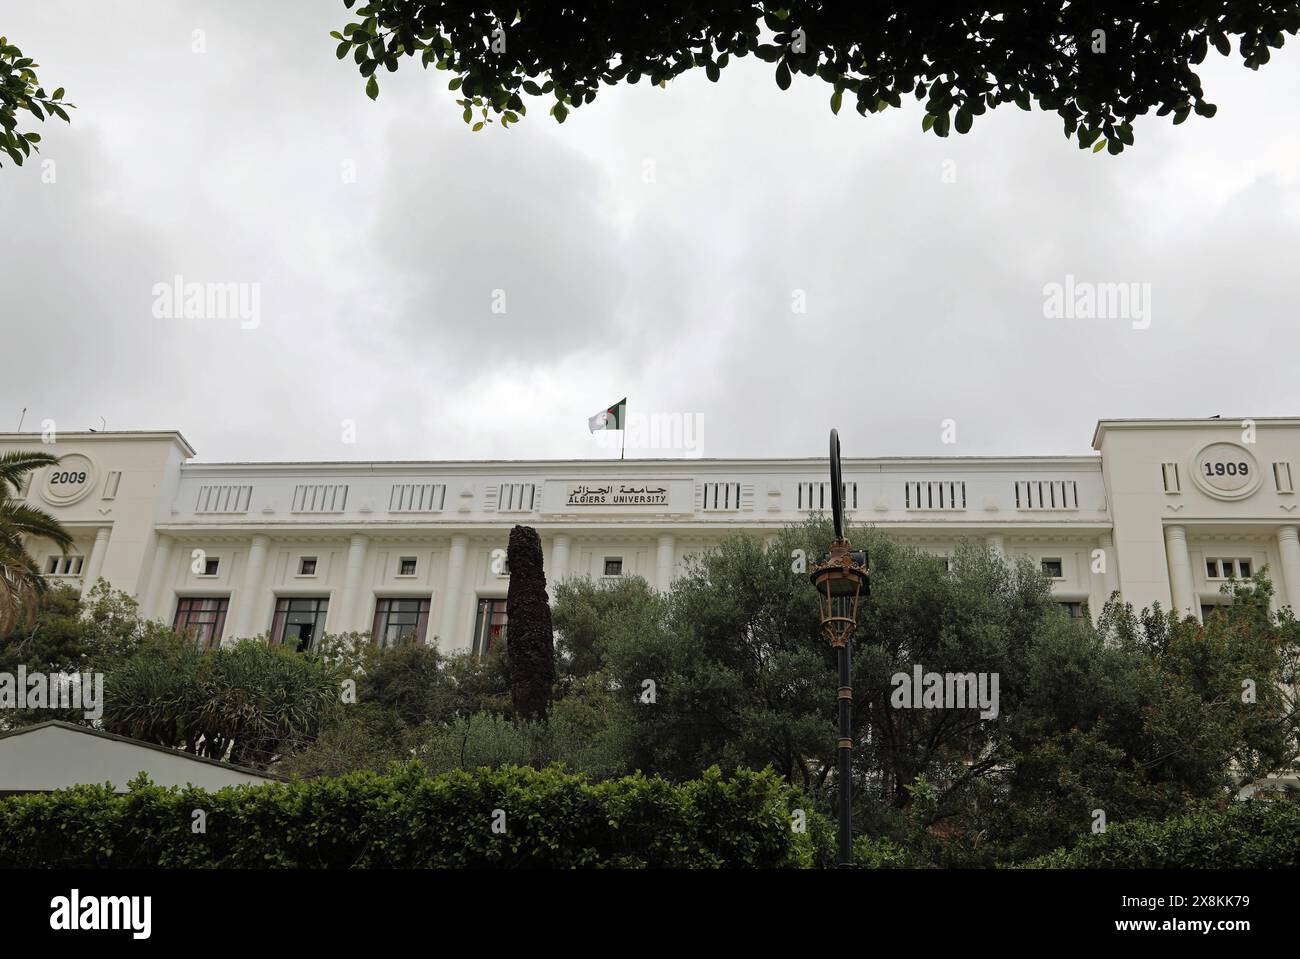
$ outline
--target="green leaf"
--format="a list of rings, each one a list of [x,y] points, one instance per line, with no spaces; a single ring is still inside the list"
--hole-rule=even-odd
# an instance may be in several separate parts
[[[923,117],[922,124],[922,128],[923,132],[928,132],[933,126],[937,118],[937,116],[933,114],[927,114]]]
[[[972,115],[964,106],[957,111],[955,119],[955,127],[958,133],[964,135],[971,129],[972,123]]]
[[[776,72],[776,80],[777,84],[781,90],[788,90],[791,84],[791,74],[789,68],[783,60],[778,66]]]
[[[1103,138],[1097,141],[1093,148],[1094,153],[1100,152],[1107,144],[1107,140]]]
[[[336,59],[343,59],[351,48],[351,44],[345,40],[340,42],[336,48]]]
[[[718,82],[720,75],[720,71],[718,67],[715,63],[710,62],[705,66],[706,74],[710,82]]]
[[[842,103],[843,93],[843,89],[836,89],[832,95],[830,103],[833,114],[837,115],[840,110]]]
[[[51,99],[57,100],[61,100],[64,95],[64,88],[61,87],[56,89]]]
[[[377,99],[379,88],[376,77],[372,73],[366,86],[366,93],[369,98],[373,100]]]
[[[563,123],[569,112],[567,108],[561,103],[556,103],[551,112],[557,121],[559,123]]]

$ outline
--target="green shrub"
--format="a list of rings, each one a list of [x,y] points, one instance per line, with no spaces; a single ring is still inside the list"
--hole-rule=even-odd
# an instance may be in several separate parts
[[[854,865],[859,868],[884,869],[917,868],[922,865],[915,853],[907,847],[884,837],[859,836],[854,838],[853,847]]]
[[[816,860],[811,832],[795,832],[790,822],[797,795],[774,772],[739,769],[729,776],[712,767],[701,778],[678,784],[641,774],[597,783],[555,768],[503,767],[430,776],[420,763],[410,763],[381,774],[361,770],[342,777],[224,788],[218,791],[158,787],[142,778],[131,783],[129,793],[117,796],[106,786],[79,786],[50,793],[13,796],[0,800],[0,868],[126,868],[577,867],[760,868],[812,866]],[[204,812],[204,830],[194,831],[196,809]],[[504,831],[492,828],[504,814]]]
[[[1164,821],[1135,821],[1111,825],[1105,833],[1090,835],[1070,849],[1060,849],[1023,864],[1027,868],[1109,868],[1132,869],[1173,868],[1217,869],[1236,868],[1300,868],[1300,804],[1288,800],[1254,800],[1234,802],[1225,809],[1207,809]]]

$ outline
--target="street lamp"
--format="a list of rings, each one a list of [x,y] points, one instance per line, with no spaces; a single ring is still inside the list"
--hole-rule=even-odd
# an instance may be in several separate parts
[[[869,573],[867,552],[853,550],[843,530],[843,486],[841,478],[840,447],[837,429],[830,430],[830,466],[833,517],[835,538],[826,557],[811,568],[810,578],[818,593],[822,634],[836,650],[840,683],[837,695],[839,727],[837,784],[839,809],[839,864],[841,868],[852,868],[852,811],[851,807],[852,701],[850,665],[852,636],[855,631],[860,600],[869,593]]]

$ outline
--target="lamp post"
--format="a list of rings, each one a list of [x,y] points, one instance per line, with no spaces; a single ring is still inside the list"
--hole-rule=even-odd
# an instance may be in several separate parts
[[[852,868],[852,811],[851,807],[852,699],[850,664],[852,636],[856,629],[859,602],[862,597],[869,594],[868,558],[865,551],[854,551],[843,532],[843,486],[841,478],[840,447],[837,429],[830,430],[830,469],[833,517],[835,538],[826,557],[811,568],[810,578],[818,593],[822,634],[837,651],[839,686],[837,700],[839,725],[837,786],[839,810],[839,867]]]

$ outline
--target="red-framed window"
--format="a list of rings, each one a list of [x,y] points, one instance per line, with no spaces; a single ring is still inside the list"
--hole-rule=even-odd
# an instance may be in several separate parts
[[[472,648],[475,655],[488,655],[499,641],[505,638],[507,621],[506,600],[499,598],[478,598],[476,620]]]
[[[197,645],[204,649],[212,648],[220,643],[228,609],[229,597],[179,597],[173,627],[176,631],[191,630]]]

